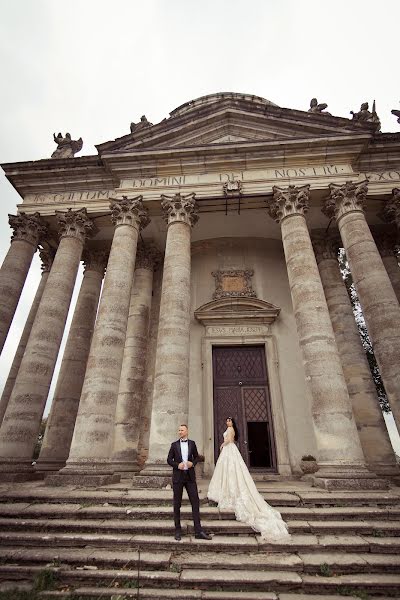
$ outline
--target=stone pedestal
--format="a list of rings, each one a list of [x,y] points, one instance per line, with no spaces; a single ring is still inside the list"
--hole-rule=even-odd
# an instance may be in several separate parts
[[[19,369],[31,331],[32,327],[45,286],[47,282],[48,276],[53,260],[53,253],[49,251],[41,250],[40,255],[42,262],[42,276],[29,313],[12,363],[0,401],[0,425],[1,425],[8,403]]]
[[[285,189],[274,187],[274,196],[269,205],[270,215],[281,224],[282,237],[294,312],[306,379],[312,395],[312,414],[318,452],[318,463],[319,469],[314,478],[315,484],[326,488],[341,485],[345,488],[353,486],[369,488],[374,477],[366,468],[339,355],[320,277],[304,215],[308,208],[309,196],[309,186],[296,187],[291,185]]]
[[[327,237],[325,233],[313,236],[313,244],[323,287],[339,353],[356,424],[367,467],[381,477],[396,477],[400,475],[395,456],[379,403],[376,390],[355,320],[350,300],[340,271],[338,259],[338,240]]]
[[[185,196],[177,194],[173,197],[162,196],[162,206],[168,226],[164,263],[157,346],[151,424],[149,443],[149,455],[141,475],[151,475],[162,476],[169,475],[171,470],[166,461],[171,442],[177,438],[177,430],[180,424],[187,422],[188,412],[189,377],[189,342],[190,308],[191,237],[191,228],[197,220],[196,205],[193,194]]]
[[[122,365],[116,410],[112,466],[115,472],[123,474],[130,474],[139,470],[137,458],[140,429],[140,417],[143,400],[143,390],[146,362],[149,328],[149,321],[152,299],[153,272],[159,253],[152,247],[146,247],[141,243],[138,247],[127,327],[124,354]]]
[[[9,215],[9,223],[14,232],[12,238],[11,245],[0,270],[0,352],[2,351],[27,275],[40,238],[46,231],[46,227],[44,223],[41,219],[39,213],[27,216],[24,212],[16,216]]]
[[[57,471],[64,467],[68,457],[85,374],[103,277],[107,259],[107,253],[103,251],[84,251],[85,270],[66,344],[49,417],[39,457],[36,466],[36,471]]]
[[[76,211],[70,210],[66,213],[57,213],[59,222],[61,239],[36,316],[3,421],[0,431],[0,480],[12,480],[33,477],[32,457],[63,333],[85,238],[93,230],[93,222],[87,217],[86,209]]]
[[[119,480],[119,476],[114,476],[110,461],[112,451],[115,411],[119,386],[136,253],[137,242],[140,228],[146,226],[149,220],[140,197],[129,199],[125,197],[120,200],[111,200],[112,220],[116,227],[114,235],[88,361],[70,453],[66,466],[58,475],[49,476],[45,481],[50,484],[59,485],[61,479],[63,483],[98,485]]]
[[[400,428],[400,306],[365,218],[363,207],[367,192],[367,182],[357,184],[349,182],[342,185],[330,184],[331,193],[324,207],[325,214],[336,219],[364,316],[375,355],[397,427]]]

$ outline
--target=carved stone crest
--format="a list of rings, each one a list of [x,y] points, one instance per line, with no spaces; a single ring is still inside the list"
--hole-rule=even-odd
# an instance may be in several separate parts
[[[251,278],[254,274],[254,270],[228,270],[224,271],[218,270],[220,271],[213,271],[211,275],[215,278],[216,290],[213,295],[213,299],[219,299],[229,297],[256,297],[256,294],[252,288]]]
[[[226,181],[223,186],[223,191],[225,196],[237,195],[241,195],[242,191],[242,182],[239,180],[235,180],[231,179],[227,181]]]

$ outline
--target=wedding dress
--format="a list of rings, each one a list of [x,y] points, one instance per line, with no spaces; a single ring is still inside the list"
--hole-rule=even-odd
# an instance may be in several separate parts
[[[218,508],[233,510],[237,520],[246,523],[261,534],[261,538],[265,540],[276,540],[290,537],[286,525],[279,512],[267,504],[260,494],[234,441],[234,429],[230,426],[224,433],[224,443],[211,480],[209,486],[207,497],[211,500],[218,503]]]

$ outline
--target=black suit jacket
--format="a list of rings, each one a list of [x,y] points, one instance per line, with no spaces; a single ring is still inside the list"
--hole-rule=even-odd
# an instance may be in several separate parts
[[[173,483],[178,483],[184,481],[187,475],[190,481],[196,481],[195,471],[194,467],[197,463],[199,457],[196,444],[193,440],[188,440],[188,461],[193,462],[193,467],[189,468],[187,471],[179,470],[178,465],[182,462],[182,458],[180,446],[180,439],[172,443],[168,455],[167,462],[173,469],[173,475],[172,477]]]

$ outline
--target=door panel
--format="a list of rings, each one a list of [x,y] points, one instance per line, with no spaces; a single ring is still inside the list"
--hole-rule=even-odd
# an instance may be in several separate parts
[[[213,352],[214,396],[214,430],[215,462],[219,455],[219,447],[222,442],[222,434],[226,427],[225,419],[229,416],[233,417],[238,425],[240,436],[238,447],[248,467],[259,467],[270,470],[276,470],[276,460],[274,439],[265,356],[264,346],[237,346],[235,347],[214,347]]]

